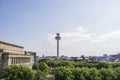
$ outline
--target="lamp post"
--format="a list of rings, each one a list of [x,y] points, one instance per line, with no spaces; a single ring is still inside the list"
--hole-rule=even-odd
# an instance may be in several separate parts
[[[55,38],[57,41],[57,60],[59,60],[59,41],[61,38],[59,33],[56,33],[56,37]]]

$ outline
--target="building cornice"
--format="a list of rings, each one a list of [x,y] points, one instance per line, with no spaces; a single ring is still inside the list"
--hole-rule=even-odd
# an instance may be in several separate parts
[[[9,45],[21,48],[23,48],[25,47],[21,46],[9,43],[8,42],[0,41],[0,43]]]

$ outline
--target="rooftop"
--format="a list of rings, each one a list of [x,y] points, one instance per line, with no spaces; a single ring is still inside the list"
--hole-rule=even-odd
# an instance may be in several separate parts
[[[0,43],[9,45],[21,48],[23,48],[25,47],[21,46],[9,43],[8,42],[0,41]]]

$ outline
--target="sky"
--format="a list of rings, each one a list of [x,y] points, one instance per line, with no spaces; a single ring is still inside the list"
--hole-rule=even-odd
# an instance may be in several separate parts
[[[105,54],[112,54],[119,53],[120,51],[120,0],[0,0],[0,40],[3,41],[23,46],[24,50],[37,52],[37,55],[42,56],[42,55],[49,56],[56,56],[56,41],[55,39],[56,33],[60,33],[61,38],[60,43],[60,55],[71,56],[79,56],[83,55],[88,56],[97,56]]]

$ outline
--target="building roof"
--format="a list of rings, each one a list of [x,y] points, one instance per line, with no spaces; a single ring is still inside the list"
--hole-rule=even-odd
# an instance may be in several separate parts
[[[21,48],[25,48],[22,46],[21,46],[9,43],[8,42],[0,41],[0,43],[6,44],[9,45]]]

